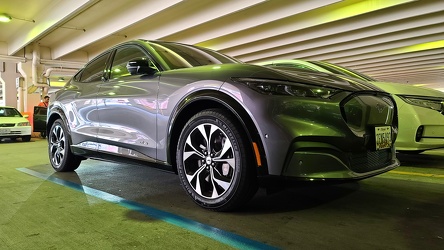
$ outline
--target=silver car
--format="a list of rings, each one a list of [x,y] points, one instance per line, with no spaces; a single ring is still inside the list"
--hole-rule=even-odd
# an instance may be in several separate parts
[[[261,186],[270,187],[276,179],[280,184],[307,181],[317,182],[358,180],[386,172],[399,165],[393,146],[397,135],[397,111],[395,102],[390,95],[367,83],[323,73],[296,71],[289,72],[256,65],[244,64],[233,58],[209,49],[171,42],[136,40],[113,47],[96,57],[75,75],[64,87],[52,96],[47,119],[50,163],[56,171],[74,171],[84,159],[91,158],[144,164],[176,172],[186,193],[201,207],[218,211],[232,210],[247,202]]]

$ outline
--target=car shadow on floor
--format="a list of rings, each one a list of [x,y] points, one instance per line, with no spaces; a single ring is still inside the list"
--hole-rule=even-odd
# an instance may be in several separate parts
[[[422,168],[433,168],[440,169],[444,170],[444,150],[439,149],[441,150],[433,150],[427,151],[423,153],[418,154],[414,154],[398,153],[397,156],[401,163],[401,166],[406,166]]]

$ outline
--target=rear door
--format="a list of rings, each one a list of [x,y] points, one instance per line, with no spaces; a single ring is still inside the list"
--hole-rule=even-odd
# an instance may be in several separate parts
[[[97,151],[98,147],[97,142],[97,136],[99,124],[96,100],[100,85],[103,81],[103,77],[109,61],[110,51],[99,56],[86,65],[84,69],[73,77],[73,78],[64,89],[62,95],[57,96],[57,101],[62,104],[53,104],[63,106],[68,125],[72,134],[72,143],[74,147],[86,148],[87,150]]]

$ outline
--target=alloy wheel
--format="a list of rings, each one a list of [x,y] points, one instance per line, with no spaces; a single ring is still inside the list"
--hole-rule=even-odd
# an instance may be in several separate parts
[[[54,126],[50,134],[49,140],[50,154],[51,160],[53,163],[53,165],[57,167],[61,165],[65,157],[66,152],[65,143],[66,137],[65,139],[65,134],[62,127],[59,125],[55,125],[57,126]]]
[[[236,160],[234,156],[232,143],[225,133],[216,125],[208,123],[204,123],[199,125],[193,129],[186,139],[183,151],[183,164],[187,180],[196,193],[201,196],[210,199],[216,199],[222,196],[230,187],[234,180],[236,171]]]

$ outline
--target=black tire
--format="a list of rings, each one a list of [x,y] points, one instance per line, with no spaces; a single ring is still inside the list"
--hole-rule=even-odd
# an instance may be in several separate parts
[[[52,125],[48,137],[48,150],[51,166],[58,172],[66,172],[73,171],[78,168],[81,162],[80,157],[76,156],[71,152],[70,147],[70,141],[68,131],[65,125],[61,119],[57,119]]]
[[[44,131],[42,132],[40,132],[40,134],[41,138],[45,139],[46,137],[46,132]]]
[[[178,173],[182,186],[185,190],[200,207],[216,211],[226,211],[233,210],[237,208],[250,200],[257,190],[257,178],[254,166],[249,164],[253,162],[251,150],[245,147],[249,144],[242,134],[233,115],[223,110],[215,109],[201,111],[193,116],[187,123],[183,129],[179,139],[176,154]]]
[[[23,142],[29,142],[31,139],[31,135],[27,135],[29,136],[24,136],[21,138]]]

